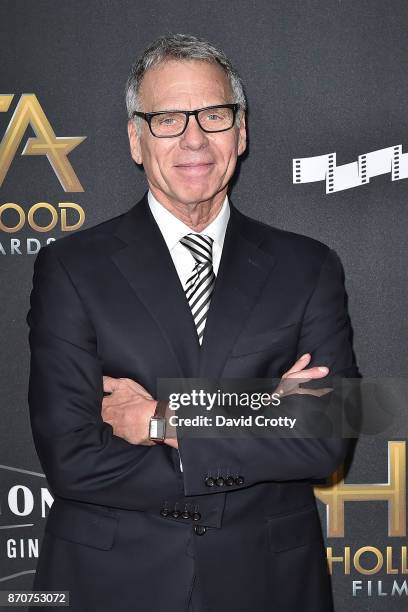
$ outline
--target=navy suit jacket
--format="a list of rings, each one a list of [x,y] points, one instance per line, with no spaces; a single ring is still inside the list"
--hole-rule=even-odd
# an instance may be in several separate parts
[[[114,435],[111,425],[102,421],[103,375],[133,378],[156,397],[158,378],[279,378],[304,352],[312,353],[312,365],[327,365],[336,376],[355,377],[357,372],[352,350],[341,262],[335,252],[319,241],[272,227],[243,215],[233,204],[201,348],[191,312],[166,244],[148,206],[147,194],[126,213],[42,247],[36,259],[28,320],[31,355],[29,403],[32,432],[38,455],[55,501],[48,516],[34,583],[34,589],[69,590],[73,612],[181,612],[186,611],[194,573],[198,573],[204,608],[210,612],[296,612],[329,612],[332,608],[331,590],[312,479],[328,477],[343,460],[348,446],[342,438],[267,439],[263,438],[207,439],[181,438],[179,448],[184,470],[180,471],[177,451],[166,445],[133,445]],[[236,478],[231,485],[208,487],[205,480],[210,475],[228,477]]]

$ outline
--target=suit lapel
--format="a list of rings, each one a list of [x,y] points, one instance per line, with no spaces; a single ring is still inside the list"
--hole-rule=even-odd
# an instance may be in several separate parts
[[[265,235],[262,225],[240,213],[230,201],[230,216],[225,237],[222,255],[204,332],[203,342],[200,346],[191,311],[167,246],[150,210],[146,193],[142,199],[123,216],[114,234],[125,244],[112,254],[113,261],[159,326],[171,352],[177,361],[181,377],[191,378],[200,377],[216,378],[220,376],[228,354],[258,298],[275,261],[274,256],[259,248]]]
[[[193,377],[198,370],[200,347],[194,321],[174,264],[166,244],[150,210],[146,193],[140,202],[125,214],[115,232],[116,236],[126,244],[111,256],[114,262],[162,331],[164,337],[178,364],[181,377]]]
[[[200,377],[215,378],[220,377],[229,352],[242,329],[259,296],[269,274],[275,263],[275,257],[269,253],[258,248],[262,242],[264,235],[262,225],[240,213],[230,201],[231,213],[225,237],[222,255],[204,333],[200,358]]]

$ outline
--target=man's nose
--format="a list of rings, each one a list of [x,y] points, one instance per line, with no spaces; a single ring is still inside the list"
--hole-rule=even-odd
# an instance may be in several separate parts
[[[207,133],[203,131],[199,125],[196,117],[192,115],[189,118],[188,124],[185,131],[181,136],[180,144],[181,148],[199,149],[207,145],[208,143]]]

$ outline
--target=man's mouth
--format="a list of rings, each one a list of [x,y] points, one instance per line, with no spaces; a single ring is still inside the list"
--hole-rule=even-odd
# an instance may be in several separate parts
[[[176,164],[176,167],[198,167],[211,165],[214,163],[212,162],[188,162],[184,163]]]
[[[198,176],[206,173],[214,166],[214,162],[187,162],[189,163],[176,164],[175,167],[180,171],[185,174],[192,176]]]

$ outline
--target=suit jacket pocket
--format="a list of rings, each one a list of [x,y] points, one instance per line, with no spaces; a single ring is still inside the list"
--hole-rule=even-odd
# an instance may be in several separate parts
[[[316,506],[312,505],[287,515],[281,515],[267,519],[269,544],[272,551],[279,552],[295,548],[306,545],[315,541],[320,541],[323,545],[323,540],[319,515]]]
[[[249,335],[249,332],[245,332],[245,335],[241,335],[237,340],[234,345],[231,352],[231,356],[241,356],[266,350],[297,341],[298,323],[294,323],[282,327],[266,330],[266,331]]]
[[[82,507],[78,504],[59,500],[55,500],[50,510],[45,527],[45,531],[53,535],[69,541],[78,543],[102,550],[108,550],[112,548],[118,521],[118,517],[109,513],[109,510],[99,510],[88,507]]]

